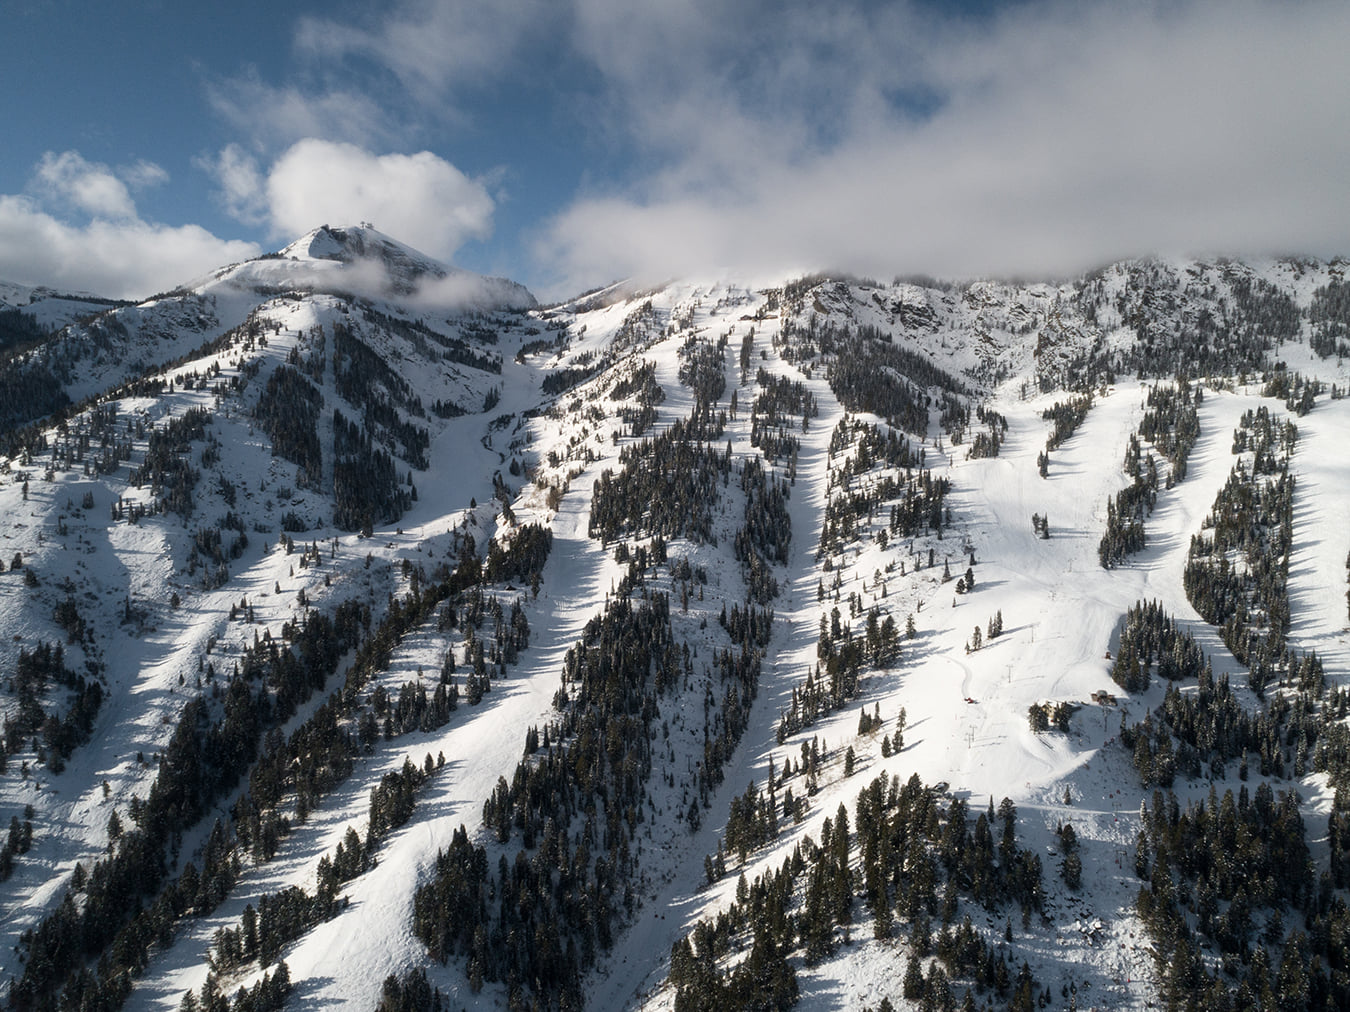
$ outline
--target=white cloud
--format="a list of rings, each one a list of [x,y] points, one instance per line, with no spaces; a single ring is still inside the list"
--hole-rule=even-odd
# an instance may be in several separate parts
[[[343,24],[325,18],[302,18],[296,30],[296,51],[316,63],[358,57],[370,60],[395,75],[414,102],[443,107],[450,88],[478,86],[505,73],[518,44],[528,33],[537,32],[552,18],[553,6],[541,0],[502,0],[493,4],[450,2],[443,0],[406,0],[368,26]]]
[[[105,165],[87,162],[78,152],[72,150],[61,153],[46,152],[37,167],[34,176],[34,187],[43,195],[59,203],[101,218],[120,219],[135,218],[136,210],[127,185]]]
[[[266,204],[263,178],[259,171],[256,159],[237,144],[228,144],[215,159],[199,158],[195,164],[215,179],[219,187],[219,200],[226,212],[235,219],[249,225],[258,225],[266,222]]]
[[[119,168],[117,175],[131,189],[140,190],[164,184],[169,180],[169,173],[156,163],[142,159],[130,165]]]
[[[47,152],[34,168],[26,195],[0,194],[0,278],[25,284],[89,292],[113,298],[135,298],[176,286],[224,264],[258,255],[258,248],[254,243],[220,239],[197,225],[170,226],[143,220],[137,211],[130,191],[163,183],[169,176],[158,164],[142,160],[115,172],[103,164],[88,162],[76,151]]]
[[[172,227],[129,217],[114,220],[99,218],[78,225],[65,222],[44,211],[36,201],[24,196],[0,195],[0,278],[27,284],[90,292],[108,297],[137,298],[174,287],[221,265],[255,256],[259,251],[255,244],[221,239],[196,225]]]
[[[310,139],[295,144],[271,167],[266,186],[272,228],[284,234],[298,234],[325,222],[372,221],[380,230],[440,258],[449,259],[466,240],[489,236],[494,203],[484,186],[433,153],[375,155],[352,145]]]
[[[581,47],[607,77],[612,105],[656,168],[619,189],[582,195],[547,226],[536,251],[562,284],[583,285],[634,273],[650,278],[723,268],[785,270],[835,267],[880,275],[916,271],[959,275],[1078,271],[1113,257],[1150,252],[1344,252],[1350,242],[1350,204],[1343,195],[1350,174],[1350,88],[1346,88],[1342,40],[1350,36],[1350,8],[1342,3],[1025,4],[989,19],[941,20],[901,3],[821,11],[818,4],[742,14],[768,27],[752,38],[738,19],[691,0],[649,13],[607,0],[580,0]]]
[[[238,77],[211,83],[207,89],[207,98],[213,110],[242,135],[249,138],[259,147],[274,149],[307,137],[322,137],[364,144],[387,141],[399,131],[393,116],[369,95],[346,87],[306,88],[296,83],[273,85],[262,80],[254,69]]]
[[[344,141],[367,147],[403,145],[420,135],[429,124],[463,123],[468,117],[465,93],[493,86],[503,78],[521,74],[520,50],[524,41],[558,36],[555,26],[565,15],[565,7],[542,0],[501,0],[493,4],[465,3],[454,0],[406,0],[348,23],[308,15],[297,20],[292,41],[296,58],[284,68],[286,78],[277,85],[264,80],[253,66],[238,75],[207,83],[207,97],[214,110],[260,150],[275,151],[308,137]]]
[[[236,146],[226,147],[211,167],[221,185],[225,205],[241,220],[265,219],[274,237],[292,239],[324,223],[348,224],[363,220],[373,222],[381,231],[441,259],[449,260],[467,240],[485,238],[491,233],[494,200],[483,181],[470,178],[452,164],[430,152],[377,155],[352,144],[307,138],[291,146],[262,175],[253,159]]]

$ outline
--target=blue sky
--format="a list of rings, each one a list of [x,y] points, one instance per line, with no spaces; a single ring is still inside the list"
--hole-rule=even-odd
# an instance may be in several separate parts
[[[1350,6],[1340,2],[892,2],[513,0],[483,3],[401,0],[391,3],[197,4],[15,0],[0,15],[6,40],[0,176],[0,278],[138,297],[173,286],[220,264],[278,247],[317,224],[369,220],[385,232],[464,268],[521,279],[547,299],[623,277],[728,272],[750,279],[819,268],[886,276],[919,272],[942,276],[1073,274],[1114,258],[1147,253],[1350,254],[1350,78],[1342,50],[1350,34]]]

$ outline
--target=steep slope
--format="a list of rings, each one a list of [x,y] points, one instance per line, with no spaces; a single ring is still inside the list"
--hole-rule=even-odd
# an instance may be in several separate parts
[[[43,287],[26,286],[0,280],[0,314],[10,314],[28,318],[36,326],[46,331],[52,331],[68,325],[83,317],[91,316],[121,303],[89,293],[66,293]]]
[[[1241,785],[1299,789],[1313,863],[1330,871],[1328,909],[1345,899],[1331,793],[1347,773],[1334,696],[1297,693],[1312,650],[1331,688],[1346,684],[1345,539],[1335,502],[1346,483],[1334,449],[1347,433],[1340,263],[1125,263],[1069,284],[951,286],[809,278],[762,291],[688,281],[645,293],[614,289],[541,311],[518,285],[463,276],[364,226],[319,229],[284,250],[65,334],[41,360],[68,395],[92,398],[52,426],[19,432],[1,484],[0,648],[9,671],[0,812],[17,816],[3,895],[2,964],[17,1008],[105,999],[131,1007],[216,1006],[244,986],[256,1008],[284,1000],[373,1009],[393,979],[439,989],[451,1006],[722,1007],[797,999],[803,1008],[960,1001],[964,988],[1000,1008],[1048,992],[1056,1006],[1142,1007],[1180,985],[1147,954],[1156,927],[1136,909],[1135,847],[1160,776],[1120,740],[1173,694],[1157,676],[1128,692],[1113,680],[1135,602],[1154,601],[1188,633],[1248,712],[1303,712],[1278,771],[1270,754],[1192,762],[1176,725],[1178,805]],[[1189,600],[1182,577],[1234,468],[1233,429],[1260,407],[1299,418],[1287,591],[1291,656],[1259,699],[1225,640]],[[1177,458],[1149,387],[1177,376],[1203,390],[1188,458]],[[1103,570],[1098,546],[1122,487],[1141,487],[1143,547]],[[1260,922],[1276,967],[1289,933]],[[1154,464],[1123,471],[1136,432]],[[1194,676],[1171,683],[1187,699],[1205,692]],[[1223,974],[1212,954],[1185,972]]]
[[[341,228],[322,226],[278,253],[220,269],[207,277],[133,306],[122,305],[91,316],[87,310],[35,350],[6,362],[0,372],[0,386],[7,394],[0,424],[7,430],[29,423],[112,388],[157,367],[204,356],[217,341],[261,311],[266,315],[280,300],[293,302],[326,293],[345,303],[361,302],[383,312],[413,320],[458,318],[475,313],[524,310],[536,304],[524,287],[503,279],[488,278],[442,264],[364,225]]]

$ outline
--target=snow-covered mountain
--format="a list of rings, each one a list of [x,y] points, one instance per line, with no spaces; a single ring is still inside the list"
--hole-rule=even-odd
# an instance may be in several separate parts
[[[444,266],[366,226],[320,228],[283,249],[144,302],[63,326],[0,371],[0,643],[5,721],[0,813],[15,816],[0,865],[0,965],[13,1007],[480,1007],[1127,1008],[1230,993],[1302,1008],[1345,992],[1350,767],[1344,454],[1350,309],[1343,262],[1124,262],[1071,282],[950,284],[812,277],[760,288],[685,280],[645,292],[624,285],[544,309],[521,286]]]
[[[27,286],[0,280],[0,354],[10,358],[42,342],[52,333],[77,321],[103,312],[120,303],[86,293],[62,293],[48,288]]]

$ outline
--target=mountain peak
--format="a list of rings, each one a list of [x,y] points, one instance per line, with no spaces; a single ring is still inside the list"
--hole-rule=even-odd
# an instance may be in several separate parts
[[[348,263],[370,260],[383,262],[393,275],[406,279],[428,275],[439,278],[447,276],[452,269],[435,259],[378,231],[367,223],[354,226],[331,226],[325,223],[281,250],[281,255],[299,260],[327,260]]]
[[[287,286],[308,291],[324,291],[382,299],[409,300],[431,309],[454,311],[489,311],[499,309],[530,309],[538,304],[527,288],[506,278],[488,277],[444,263],[375,229],[368,223],[339,226],[325,224],[307,233],[278,252],[219,271],[214,278],[247,287],[272,289]]]

